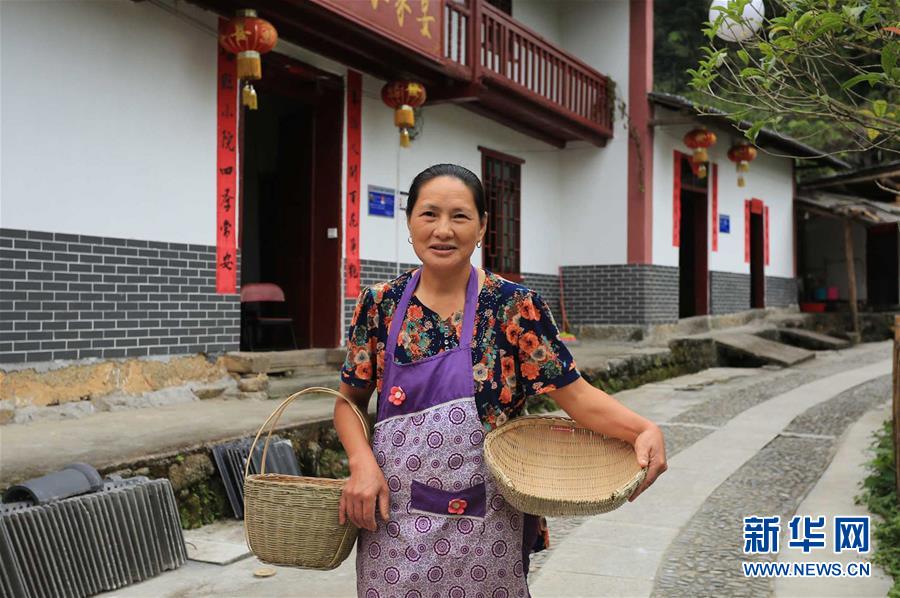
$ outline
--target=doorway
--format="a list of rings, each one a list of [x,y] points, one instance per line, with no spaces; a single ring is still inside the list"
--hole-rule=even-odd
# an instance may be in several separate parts
[[[689,160],[682,157],[679,228],[679,318],[684,318],[709,314],[708,267],[708,242],[707,219],[708,210],[706,178],[699,178],[692,169]]]
[[[898,225],[894,223],[869,226],[866,231],[866,255],[867,301],[869,305],[877,308],[894,307],[900,304],[898,284],[898,260],[900,260],[900,245],[898,245]]]
[[[765,308],[765,276],[764,272],[765,254],[764,205],[760,199],[749,200],[749,250],[750,272],[750,308]]]
[[[273,283],[283,290],[285,302],[243,303],[241,350],[276,350],[293,348],[293,343],[282,327],[261,330],[249,325],[257,315],[290,319],[298,348],[333,347],[339,345],[341,300],[340,295],[341,159],[343,84],[340,78],[276,53],[263,56],[264,78],[256,84],[259,108],[254,111],[244,109],[241,124],[242,147],[241,158],[241,286],[253,283]]]

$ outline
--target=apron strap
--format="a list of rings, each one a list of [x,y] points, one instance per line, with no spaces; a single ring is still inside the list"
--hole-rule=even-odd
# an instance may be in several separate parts
[[[390,323],[385,351],[385,360],[383,376],[383,380],[387,379],[389,370],[393,364],[395,351],[408,306],[420,279],[421,267],[413,273],[395,310]],[[459,341],[462,348],[467,349],[471,347],[474,333],[474,325],[477,308],[478,288],[478,272],[472,265],[467,285],[462,328]]]

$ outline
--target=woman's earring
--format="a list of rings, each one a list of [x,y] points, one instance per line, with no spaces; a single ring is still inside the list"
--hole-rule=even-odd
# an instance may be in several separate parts
[[[480,240],[476,243],[476,247],[479,248],[483,247],[482,246],[482,241]]]
[[[408,242],[411,246],[413,243],[411,239],[411,237],[408,237]]]

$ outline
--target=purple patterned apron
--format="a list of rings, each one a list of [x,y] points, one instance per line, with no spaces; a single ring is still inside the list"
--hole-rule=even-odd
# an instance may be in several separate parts
[[[395,363],[394,352],[406,311],[419,280],[419,270],[410,279],[391,322],[385,352],[384,370],[372,448],[388,483],[390,494],[390,520],[384,523],[378,515],[377,531],[360,530],[357,558],[357,585],[360,598],[525,598],[529,596],[523,564],[523,514],[505,502],[483,460],[484,430],[476,407],[471,350],[478,291],[478,273],[473,267],[468,280],[460,346],[409,364]]]

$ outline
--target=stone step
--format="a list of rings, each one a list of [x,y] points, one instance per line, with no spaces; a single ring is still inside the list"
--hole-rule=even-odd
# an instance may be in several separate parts
[[[775,332],[778,341],[810,350],[839,350],[849,348],[851,345],[850,341],[825,334],[800,328],[778,328]]]
[[[304,368],[292,376],[270,376],[268,382],[267,394],[270,399],[280,399],[285,398],[293,393],[308,387],[324,387],[337,390],[340,382],[340,371],[334,368]]]
[[[742,332],[715,333],[712,336],[720,351],[731,354],[739,359],[746,360],[749,365],[772,364],[787,367],[806,361],[815,357],[815,353],[807,350],[760,337],[754,334]]]
[[[276,373],[296,370],[304,367],[319,366],[337,366],[343,363],[346,353],[343,349],[338,348],[334,349],[312,349],[281,351],[240,352],[227,352],[223,359],[225,365],[229,372],[240,374]]]

